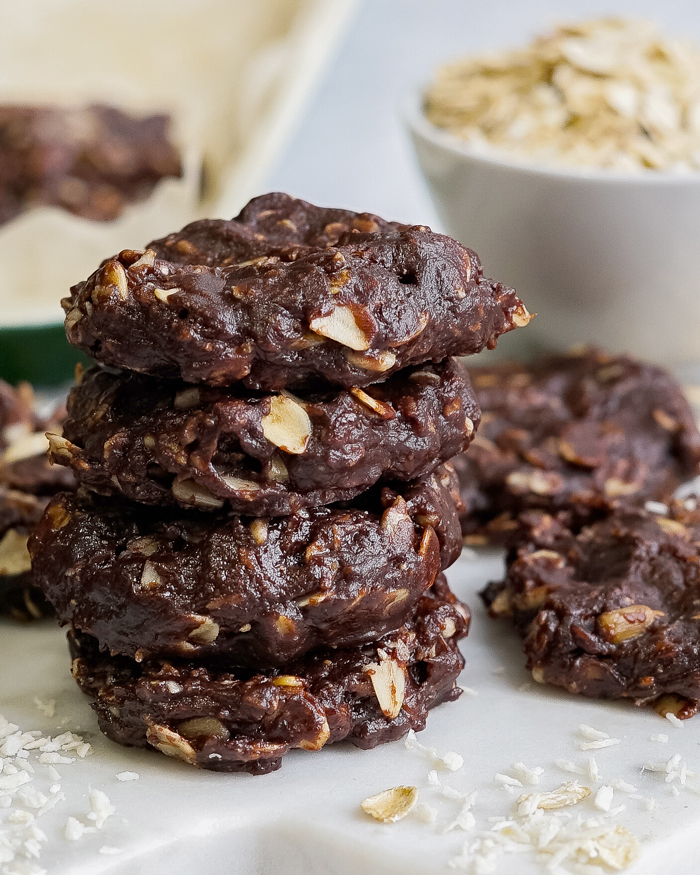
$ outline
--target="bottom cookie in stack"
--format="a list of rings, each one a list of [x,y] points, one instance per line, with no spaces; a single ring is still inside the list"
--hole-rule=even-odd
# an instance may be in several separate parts
[[[469,611],[455,598],[441,573],[433,585],[418,601],[410,618],[397,630],[372,643],[349,648],[316,650],[278,669],[254,674],[230,667],[224,659],[209,662],[153,659],[141,663],[101,652],[96,639],[73,630],[69,634],[74,676],[84,692],[95,699],[94,706],[102,732],[120,744],[153,748],[201,768],[262,774],[279,768],[282,757],[292,749],[318,750],[327,744],[345,739],[364,749],[402,737],[410,729],[423,730],[428,708],[457,698],[460,692],[455,682],[465,663],[456,643],[468,633]]]
[[[102,731],[120,743],[155,747],[204,768],[261,773],[279,767],[282,755],[295,746],[316,749],[345,737],[366,748],[423,727],[428,707],[459,695],[454,683],[464,663],[455,643],[468,632],[468,611],[451,594],[440,572],[458,557],[461,546],[454,471],[448,465],[412,482],[375,488],[344,504],[301,511],[286,518],[254,519],[229,513],[150,507],[84,493],[58,495],[51,501],[30,542],[35,577],[55,607],[60,621],[70,626],[76,680],[95,700]]]

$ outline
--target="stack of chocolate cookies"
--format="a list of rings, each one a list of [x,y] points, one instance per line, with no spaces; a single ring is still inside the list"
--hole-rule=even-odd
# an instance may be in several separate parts
[[[119,743],[151,747],[204,768],[262,773],[275,769],[290,748],[316,749],[343,738],[367,748],[423,727],[428,707],[457,697],[456,679],[464,663],[456,642],[468,632],[469,613],[450,592],[442,572],[461,552],[457,476],[446,462],[469,445],[480,417],[466,373],[451,356],[475,353],[530,318],[514,291],[484,278],[476,254],[426,228],[396,225],[371,215],[319,208],[277,193],[253,200],[234,221],[199,221],[139,252],[127,251],[107,261],[64,302],[68,340],[103,364],[85,374],[70,396],[63,437],[52,438],[51,458],[73,470],[83,488],[54,498],[30,544],[35,574],[63,623],[69,623],[74,677],[94,701],[102,731]]]

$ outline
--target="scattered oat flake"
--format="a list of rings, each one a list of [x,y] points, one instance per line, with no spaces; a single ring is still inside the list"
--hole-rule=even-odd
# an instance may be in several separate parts
[[[362,810],[376,819],[385,823],[391,823],[399,821],[409,814],[418,800],[418,791],[416,787],[410,786],[398,786],[383,791],[362,801],[361,806]]]
[[[587,787],[581,785],[576,781],[562,784],[557,790],[541,793],[525,794],[518,798],[518,813],[523,815],[530,807],[535,806],[529,813],[533,813],[535,809],[549,810],[562,808],[574,805],[591,795],[591,790]]]

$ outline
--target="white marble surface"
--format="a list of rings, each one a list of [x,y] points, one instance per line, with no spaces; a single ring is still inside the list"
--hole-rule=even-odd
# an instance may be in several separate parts
[[[317,753],[292,751],[278,772],[261,777],[204,773],[154,753],[120,748],[100,736],[89,703],[72,681],[64,637],[50,623],[25,628],[0,621],[0,711],[25,730],[37,728],[48,735],[67,730],[81,732],[93,745],[96,753],[83,760],[57,766],[66,799],[36,822],[48,837],[38,862],[51,875],[133,875],[167,871],[179,875],[205,871],[209,875],[437,875],[449,872],[448,862],[475,833],[441,832],[458,811],[458,804],[427,785],[428,761],[399,742],[364,752],[343,743]],[[577,727],[584,722],[622,740],[618,746],[594,752],[602,774],[598,784],[583,776],[580,781],[594,789],[619,777],[636,786],[640,794],[656,797],[656,809],[649,813],[642,802],[616,792],[613,805],[627,805],[616,819],[640,838],[644,856],[630,871],[636,875],[691,875],[698,870],[687,856],[696,851],[700,796],[686,789],[677,798],[662,775],[640,771],[646,760],[662,761],[679,752],[691,769],[700,770],[697,726],[674,727],[650,711],[636,709],[631,704],[588,701],[530,683],[519,643],[508,626],[488,620],[475,592],[502,571],[498,554],[487,554],[476,561],[463,558],[448,573],[455,591],[473,607],[473,630],[463,648],[468,663],[460,681],[477,692],[435,710],[419,740],[443,753],[451,749],[465,757],[463,769],[439,772],[442,783],[465,793],[478,792],[475,808],[476,831],[491,827],[488,817],[508,815],[514,796],[493,784],[494,774],[509,772],[513,761],[546,768],[538,790],[549,790],[572,778],[553,764],[560,757],[585,766],[589,753],[581,752]],[[378,824],[360,812],[359,803],[367,796],[401,783],[419,787],[421,801],[438,808],[437,822],[427,825],[412,816],[395,825]],[[117,810],[99,831],[69,843],[62,835],[69,815],[86,822],[89,789],[103,789]],[[529,852],[503,858],[495,871],[501,875],[534,875],[543,871]],[[32,785],[45,792],[52,780],[33,755],[36,772]],[[57,700],[54,718],[46,718],[35,706],[33,698]],[[597,814],[590,797],[577,808],[586,818]],[[126,770],[139,773],[138,781],[120,782],[115,776]],[[669,734],[667,745],[649,741],[656,732]],[[120,850],[116,855],[99,853],[106,846]]]
[[[39,821],[48,838],[38,862],[51,875],[71,875],[205,872],[210,875],[433,875],[448,872],[447,861],[460,851],[467,834],[439,834],[455,808],[427,787],[427,762],[398,743],[363,753],[343,744],[316,754],[293,752],[278,773],[258,778],[206,774],[153,754],[119,748],[100,736],[87,701],[71,680],[63,635],[49,624],[29,628],[0,622],[0,711],[25,729],[81,731],[95,747],[95,755],[59,768],[66,800]],[[576,2],[501,0],[364,0],[335,61],[331,64],[277,169],[269,177],[266,189],[282,189],[317,202],[371,210],[395,219],[438,224],[396,112],[401,96],[426,78],[439,60],[474,49],[522,41],[551,20],[611,11],[657,17],[669,31],[700,37],[700,7],[695,0]],[[700,724],[676,729],[652,713],[625,704],[592,702],[540,687],[519,690],[528,681],[519,644],[507,627],[489,622],[474,593],[499,573],[500,559],[487,557],[475,563],[463,560],[448,574],[456,590],[474,609],[473,631],[463,647],[468,663],[461,681],[478,692],[434,711],[420,741],[463,754],[466,766],[456,773],[442,773],[443,782],[467,793],[477,789],[477,828],[489,827],[488,816],[507,814],[511,798],[491,780],[516,760],[547,768],[541,787],[548,790],[567,778],[552,763],[559,756],[584,764],[587,756],[578,749],[577,725],[583,721],[622,739],[619,746],[596,753],[604,781],[622,777],[658,800],[656,810],[648,813],[641,802],[615,797],[628,807],[618,818],[642,840],[643,858],[631,871],[637,875],[693,875],[698,868],[700,796],[684,790],[677,798],[659,775],[640,771],[645,760],[663,760],[677,752],[700,772]],[[367,795],[401,783],[418,785],[423,799],[439,808],[438,823],[428,826],[412,818],[392,826],[377,825],[359,813],[359,802]],[[89,788],[104,789],[118,810],[101,831],[72,844],[62,837],[66,818],[86,816]],[[504,858],[497,870],[502,875],[530,875],[542,871],[527,854]],[[56,718],[46,718],[33,704],[34,697],[56,700]],[[115,776],[124,769],[139,772],[140,780],[122,784]],[[44,791],[50,780],[38,766],[35,782]],[[650,734],[668,733],[667,745],[650,742]],[[106,845],[121,851],[111,857],[98,852]],[[595,813],[589,801],[584,812]]]

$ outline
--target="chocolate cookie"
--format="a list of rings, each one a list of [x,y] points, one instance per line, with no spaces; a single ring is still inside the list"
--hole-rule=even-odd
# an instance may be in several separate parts
[[[566,512],[575,527],[606,514],[611,508],[643,504],[647,499],[666,501],[683,481],[698,473],[700,461],[700,438],[693,416],[676,380],[662,369],[622,356],[615,356],[590,348],[567,354],[550,355],[530,365],[504,364],[469,371],[483,415],[479,433],[467,454],[453,460],[461,481],[464,504],[463,529],[473,542],[493,541],[508,542],[517,530],[516,514],[528,508],[540,508],[551,513]]]
[[[137,119],[111,106],[95,105],[77,109],[37,106],[0,106],[0,224],[8,221],[29,207],[36,205],[53,205],[88,219],[104,221],[119,217],[127,204],[146,198],[161,178],[181,175],[180,159],[168,136],[169,118],[163,114]]]
[[[575,533],[560,521],[540,511],[530,511],[520,519],[522,542],[510,555],[505,583],[488,586],[483,595],[493,617],[511,616],[523,636],[528,667],[536,680],[561,686],[580,695],[604,698],[634,698],[639,704],[655,700],[659,711],[671,710],[682,718],[696,712],[700,693],[700,512],[694,499],[663,514],[652,502],[651,509],[621,510]]]
[[[0,485],[0,615],[8,615],[14,619],[23,621],[41,618],[51,614],[52,610],[43,593],[34,587],[29,553],[27,547],[29,533],[41,517],[48,499],[36,497],[25,493],[7,489]]]
[[[200,659],[222,654],[232,664],[265,668],[283,664],[319,646],[345,647],[371,641],[399,627],[440,570],[442,562],[436,529],[446,529],[453,562],[459,525],[453,502],[435,474],[430,479],[406,486],[406,499],[390,489],[374,496],[372,509],[321,507],[284,518],[257,519],[179,511],[153,513],[148,507],[66,493],[54,498],[30,543],[35,579],[57,611],[60,620],[96,637],[104,648],[141,660],[154,655],[185,656]],[[445,494],[445,519],[436,518],[434,492]]]
[[[145,253],[126,250],[106,262],[87,280],[75,286],[64,303],[68,341],[102,363],[145,373],[222,386],[241,380],[248,389],[271,391],[323,381],[345,387],[362,387],[385,379],[400,368],[453,355],[466,355],[494,345],[501,334],[529,321],[530,316],[513,290],[484,278],[478,256],[453,240],[421,226],[401,226],[361,214],[321,209],[281,194],[270,194],[254,200],[231,222],[204,220],[191,224],[178,235],[150,244]]]
[[[438,365],[427,364],[400,372],[379,386],[322,393],[255,397],[236,388],[224,389],[170,382],[136,374],[114,374],[98,369],[90,370],[71,394],[62,438],[52,438],[51,460],[71,467],[81,484],[103,495],[121,494],[138,502],[162,506],[177,504],[204,509],[227,507],[237,513],[262,516],[285,516],[304,508],[350,499],[381,479],[405,481],[426,475],[467,446],[480,417],[464,368],[450,359]]]
[[[0,615],[7,615],[19,620],[38,619],[53,612],[41,592],[33,587],[27,543],[29,532],[41,517],[49,497],[61,489],[71,489],[75,485],[71,470],[50,465],[46,453],[48,443],[44,434],[46,429],[60,429],[61,410],[56,411],[46,420],[38,415],[33,391],[29,383],[22,383],[14,388],[0,380]]]
[[[45,418],[39,415],[33,389],[29,383],[20,383],[14,388],[0,379],[0,486],[34,495],[52,495],[62,489],[72,489],[75,481],[71,472],[50,464],[46,453],[49,444],[45,436],[46,431],[60,432],[65,411],[62,405]]]
[[[123,657],[111,657],[100,651],[94,638],[69,632],[74,676],[83,690],[93,698],[100,728],[108,737],[121,744],[153,748],[201,768],[262,774],[279,768],[283,756],[292,748],[318,750],[327,744],[347,739],[360,748],[370,748],[424,727],[428,708],[459,697],[455,682],[464,664],[456,642],[468,632],[469,614],[449,590],[441,575],[431,592],[422,597],[404,627],[376,642],[342,650],[320,650],[268,674],[244,675],[232,671],[225,662],[207,665],[181,662],[150,661],[138,664]]]

